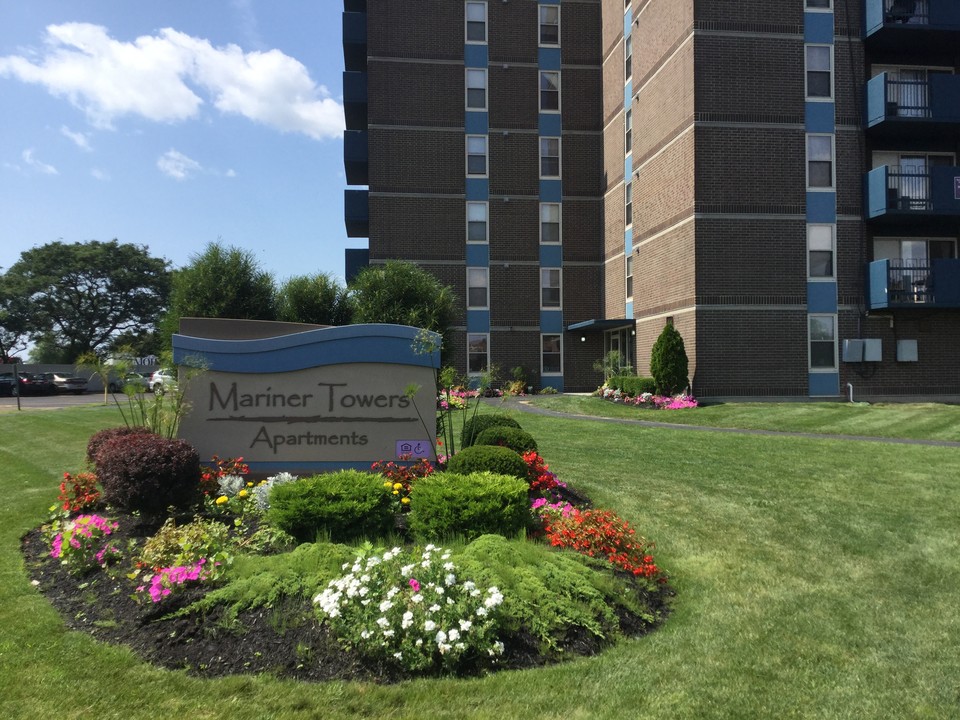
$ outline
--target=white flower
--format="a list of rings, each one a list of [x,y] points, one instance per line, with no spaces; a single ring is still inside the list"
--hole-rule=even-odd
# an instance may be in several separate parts
[[[446,560],[449,559],[450,555],[450,552],[445,552],[441,557],[442,560]]]
[[[474,582],[470,580],[468,580],[463,583],[463,588],[466,592],[470,592],[477,588]]]
[[[438,649],[441,654],[445,654],[447,652],[451,649],[451,645],[444,643],[438,643]]]
[[[432,544],[428,544],[424,549],[424,553],[428,553],[439,548]]]
[[[379,627],[384,628],[389,627],[389,620],[385,617],[381,616],[381,617],[377,619],[376,623]]]
[[[445,591],[444,587],[439,585],[434,588],[436,593],[439,595],[444,595]]]
[[[400,593],[400,589],[395,586],[389,589],[386,595],[387,599],[391,599],[395,596]]]
[[[435,622],[431,620],[427,620],[424,624],[424,630],[427,632],[432,632],[436,627]]]
[[[389,600],[385,600],[380,603],[379,608],[380,612],[386,612],[392,608],[394,604]]]
[[[422,602],[423,598],[422,594],[418,593],[411,597],[411,601],[415,603],[419,603]]]
[[[397,652],[393,654],[394,658],[398,660],[402,660],[403,654],[402,656],[402,652]]]
[[[365,597],[369,592],[369,588],[365,586],[363,586],[358,590],[358,594],[362,597]]]
[[[470,620],[462,619],[459,622],[460,629],[464,632],[468,632],[472,626],[472,622]]]
[[[421,567],[425,568],[429,568],[431,565],[429,558],[424,560],[420,563]]]
[[[447,639],[447,636],[445,632],[441,630],[442,631],[438,631],[435,638],[438,645],[445,643]]]
[[[371,632],[365,629],[361,631],[360,635],[362,639],[368,639],[372,634]]]
[[[406,629],[413,624],[413,613],[407,610],[402,617],[401,628]]]
[[[447,605],[451,605],[455,604],[453,599],[449,597],[448,597],[446,601]]]
[[[383,631],[383,636],[388,638],[393,636],[395,634],[395,630],[389,629]]]
[[[488,648],[488,654],[491,656],[502,655],[504,650],[504,646],[502,642],[496,641],[491,648]]]
[[[448,586],[454,585],[456,582],[456,576],[452,573],[450,573],[445,576],[445,584]]]
[[[444,570],[448,571],[452,571],[456,568],[452,562],[446,562],[443,566]]]
[[[411,574],[416,564],[409,564],[404,566],[400,570],[400,574],[405,577]]]
[[[459,639],[460,635],[459,631],[456,629],[450,629],[448,635],[449,641],[455,641]]]
[[[435,604],[432,604],[428,609],[429,612],[432,613],[438,612],[441,609],[439,605]]]
[[[421,647],[423,644],[423,640],[419,638],[418,638],[415,643],[416,648],[417,647]]]
[[[475,614],[479,617],[484,617],[488,614],[486,608],[482,607],[478,607]]]

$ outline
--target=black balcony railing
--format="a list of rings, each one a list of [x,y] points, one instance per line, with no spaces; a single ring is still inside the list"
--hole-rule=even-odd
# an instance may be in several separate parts
[[[930,83],[926,81],[888,79],[885,88],[887,117],[914,118],[931,118],[930,89]]]
[[[929,9],[927,0],[884,0],[885,22],[907,24],[929,24]]]
[[[931,175],[927,172],[921,172],[913,169],[890,166],[887,176],[887,210],[922,211],[928,211],[932,209],[931,198]]]
[[[960,308],[960,259],[890,258],[869,263],[868,269],[869,287],[869,309],[881,309],[918,307]]]

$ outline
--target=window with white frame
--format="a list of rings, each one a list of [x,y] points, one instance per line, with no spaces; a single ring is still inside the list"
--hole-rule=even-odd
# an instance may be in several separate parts
[[[560,5],[539,5],[539,44],[543,46],[557,46],[560,42]]]
[[[544,178],[560,178],[560,138],[550,137],[544,137],[540,139],[540,175]]]
[[[467,68],[465,77],[466,95],[466,109],[471,110],[485,110],[487,107],[487,69],[481,69]]]
[[[540,242],[543,243],[553,244],[561,242],[561,203],[540,203]]]
[[[830,224],[809,224],[807,228],[808,266],[808,277],[812,279],[824,279],[833,278],[835,274],[834,262],[835,254],[835,226]]]
[[[467,267],[467,305],[468,309],[487,309],[489,306],[489,284],[488,280],[489,274],[488,268],[482,267]]]
[[[626,277],[625,284],[627,301],[633,297],[633,258],[632,254],[627,254],[625,266],[626,266]]]
[[[625,154],[630,154],[632,151],[632,109],[627,109],[625,115]]]
[[[469,1],[465,5],[465,37],[467,43],[487,43],[487,2]]]
[[[837,370],[836,315],[809,315],[809,366],[811,371],[826,371]]]
[[[834,139],[832,135],[826,134],[808,134],[806,138],[807,162],[807,188],[812,189],[832,189],[835,183],[834,172]]]
[[[467,333],[467,366],[469,374],[479,374],[485,372],[489,366],[489,335],[485,333]]]
[[[559,334],[543,334],[541,337],[542,346],[541,363],[541,375],[558,375],[562,374],[562,336]]]
[[[624,41],[624,73],[625,82],[631,79],[632,75],[632,36],[627,35]]]
[[[540,274],[541,278],[541,307],[544,309],[557,309],[561,308],[561,268],[541,268]]]
[[[831,99],[833,95],[833,48],[829,45],[805,45],[806,86],[806,98],[811,99]]]
[[[467,168],[466,174],[469,176],[487,176],[487,137],[484,135],[467,135],[466,140]]]
[[[633,195],[632,190],[632,182],[628,181],[625,185],[624,207],[625,209],[625,222],[626,226],[632,225],[632,199]]]
[[[489,210],[487,202],[467,202],[466,207],[467,235],[467,242],[474,243],[488,243],[488,216]]]
[[[539,95],[541,112],[558,112],[560,109],[560,73],[557,71],[540,71],[540,90]]]

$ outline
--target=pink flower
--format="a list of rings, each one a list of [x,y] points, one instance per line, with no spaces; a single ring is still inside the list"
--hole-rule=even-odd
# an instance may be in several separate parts
[[[408,583],[412,590],[416,593],[420,591],[421,587],[419,582],[414,578],[410,578]]]

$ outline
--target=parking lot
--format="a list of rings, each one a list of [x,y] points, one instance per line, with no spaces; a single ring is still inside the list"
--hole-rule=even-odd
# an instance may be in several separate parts
[[[103,403],[103,393],[86,393],[81,395],[64,394],[37,396],[24,396],[20,398],[20,410],[26,410],[55,409]],[[0,412],[17,411],[17,397],[0,397]],[[113,404],[112,396],[108,395],[109,403]],[[119,399],[126,399],[121,395]]]

